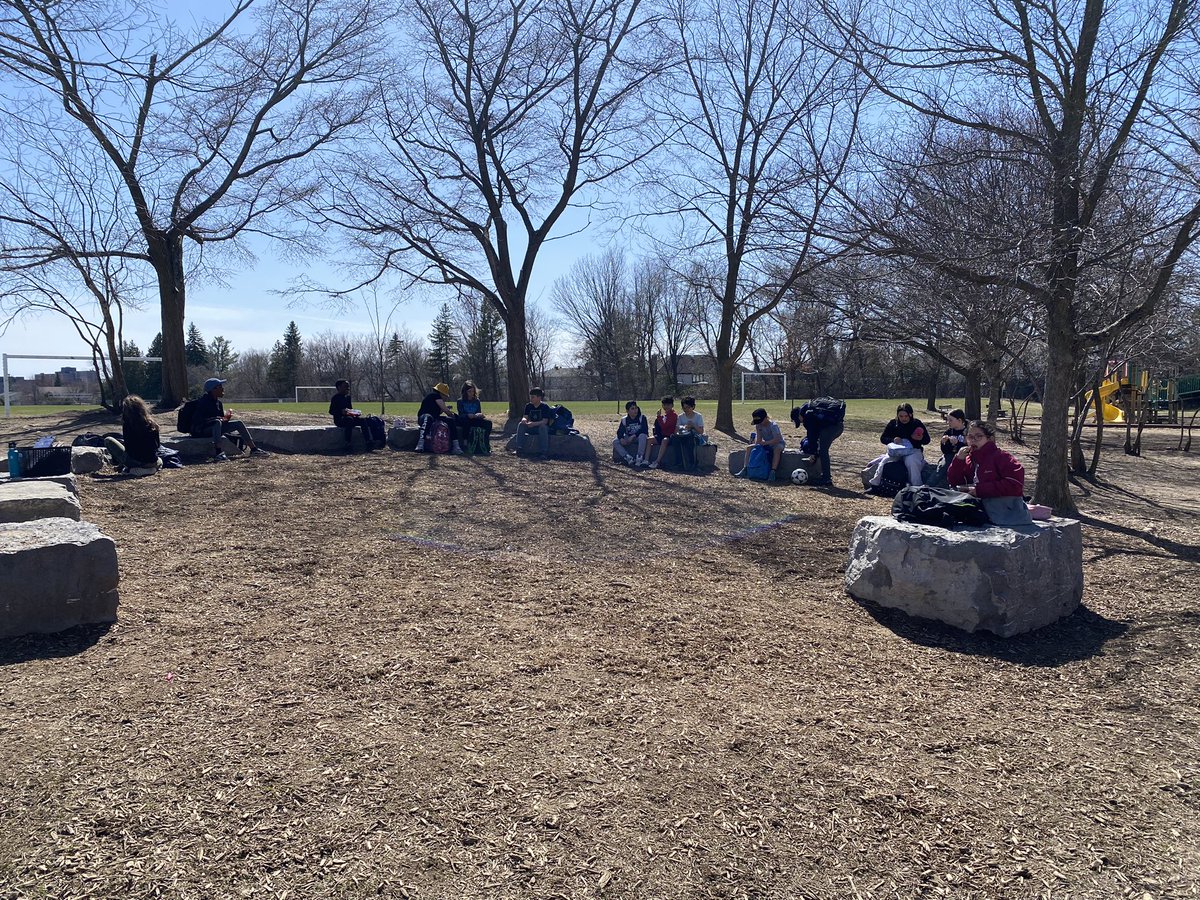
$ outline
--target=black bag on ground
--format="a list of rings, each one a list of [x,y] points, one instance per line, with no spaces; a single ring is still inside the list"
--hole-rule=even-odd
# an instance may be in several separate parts
[[[898,492],[893,503],[893,515],[897,520],[938,526],[952,529],[959,525],[976,526],[986,525],[988,520],[982,504],[977,498],[955,490],[925,486],[912,486],[904,488]]]
[[[880,483],[872,492],[882,496],[894,496],[908,486],[908,469],[903,459],[891,459],[884,464]]]
[[[102,435],[89,432],[85,432],[75,437],[72,442],[72,446],[104,447],[104,440]]]
[[[368,430],[372,439],[381,443],[386,442],[387,435],[385,423],[382,418],[371,414],[367,419]]]

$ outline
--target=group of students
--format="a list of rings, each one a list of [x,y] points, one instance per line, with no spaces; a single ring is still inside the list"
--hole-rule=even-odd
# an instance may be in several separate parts
[[[954,409],[947,414],[946,427],[940,439],[941,458],[934,472],[926,478],[923,448],[933,441],[928,428],[914,414],[910,404],[902,403],[897,408],[896,417],[888,423],[880,437],[886,453],[873,461],[874,470],[869,480],[868,491],[881,486],[885,466],[894,459],[902,459],[907,470],[909,485],[948,486],[984,501],[989,519],[998,524],[1022,524],[1028,520],[1028,510],[1024,501],[1025,471],[1019,460],[995,443],[995,425],[982,420],[968,421],[962,409]]]
[[[613,444],[614,451],[618,459],[628,466],[656,469],[667,460],[667,454],[672,445],[678,449],[683,469],[690,472],[698,471],[696,447],[707,443],[703,416],[696,411],[695,397],[684,397],[681,402],[682,413],[675,413],[673,396],[665,396],[660,401],[661,405],[652,426],[635,400],[630,400],[625,405],[626,413],[619,422]]]

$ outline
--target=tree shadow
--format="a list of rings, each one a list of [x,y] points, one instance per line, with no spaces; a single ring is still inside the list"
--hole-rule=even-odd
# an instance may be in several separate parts
[[[1146,530],[1118,524],[1082,514],[1075,516],[1085,526],[1112,534],[1116,534],[1145,542],[1179,559],[1200,561],[1200,546],[1182,543],[1151,533]]]
[[[901,610],[882,607],[872,602],[850,597],[877,622],[900,637],[919,645],[967,655],[988,657],[1024,666],[1051,668],[1091,658],[1101,653],[1107,643],[1129,632],[1129,624],[1109,619],[1083,606],[1070,615],[1052,624],[1025,634],[1004,638],[985,632],[969,633],[937,621],[915,617]]]
[[[0,638],[0,667],[19,664],[41,659],[53,659],[74,656],[85,651],[97,643],[111,630],[113,623],[103,623],[77,626],[52,634],[33,634],[9,638]]]

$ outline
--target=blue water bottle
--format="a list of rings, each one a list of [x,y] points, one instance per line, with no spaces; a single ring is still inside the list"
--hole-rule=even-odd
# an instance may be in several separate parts
[[[14,480],[21,478],[21,459],[19,451],[17,450],[15,441],[10,441],[8,447],[8,467],[9,477]]]

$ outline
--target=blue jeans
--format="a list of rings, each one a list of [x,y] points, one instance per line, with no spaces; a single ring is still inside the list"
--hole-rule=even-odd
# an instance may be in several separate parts
[[[549,454],[549,426],[547,422],[543,422],[531,425],[523,423],[518,424],[516,436],[516,448],[519,452],[524,449],[526,435],[532,432],[537,432],[539,453],[544,456]]]
[[[207,430],[215,447],[220,448],[222,435],[236,433],[246,445],[254,447],[254,443],[245,425],[239,420],[224,421],[222,418],[209,421]]]
[[[815,435],[815,446],[810,446],[810,451],[818,457],[821,470],[821,478],[828,481],[831,477],[831,464],[829,454],[829,450],[831,443],[843,434],[845,424],[840,422],[832,425],[827,425],[818,430]],[[814,436],[810,431],[810,445]]]

